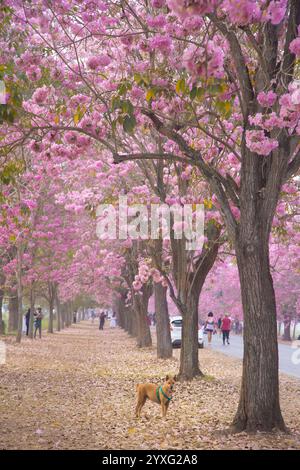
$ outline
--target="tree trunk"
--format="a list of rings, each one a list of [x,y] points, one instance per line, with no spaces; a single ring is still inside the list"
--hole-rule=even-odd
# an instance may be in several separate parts
[[[65,305],[65,326],[68,327],[70,326],[69,321],[69,304],[68,301]]]
[[[285,318],[284,323],[284,333],[282,337],[282,339],[286,341],[290,341],[292,340],[291,337],[291,318],[288,314]]]
[[[23,299],[22,292],[22,288],[20,285],[18,288],[18,327],[16,340],[19,344],[21,341],[22,336],[23,318],[23,302],[22,304]]]
[[[116,312],[118,325],[122,328],[125,329],[125,296],[120,292],[118,292],[114,299],[114,309]]]
[[[16,273],[17,281],[17,286],[18,308],[18,327],[16,341],[20,344],[22,336],[23,316],[23,296],[22,275],[22,248],[18,246],[17,257],[17,275]]]
[[[5,333],[5,325],[3,319],[3,302],[4,296],[5,290],[4,292],[5,281],[5,277],[2,271],[1,270],[2,269],[0,265],[0,334],[0,335]]]
[[[65,305],[62,305],[60,309],[61,317],[61,329],[64,329],[65,327]]]
[[[3,312],[2,310],[3,306],[4,290],[2,289],[0,289],[0,335],[3,335],[5,332],[5,327],[3,319]]]
[[[35,296],[34,287],[32,283],[30,291],[30,310],[29,329],[28,336],[32,339],[33,339],[34,331],[34,318],[35,302]]]
[[[11,291],[9,294],[9,302],[8,306],[9,312],[8,331],[11,332],[16,331],[18,328],[18,298],[17,294],[13,294]]]
[[[54,333],[53,324],[53,314],[54,304],[53,299],[51,296],[49,303],[49,318],[48,329],[48,333]]]
[[[240,279],[244,318],[244,350],[242,384],[238,409],[233,422],[233,430],[238,431],[245,430],[249,432],[262,431],[270,431],[275,428],[285,430],[284,422],[281,414],[279,400],[278,355],[276,311],[275,295],[269,265],[269,251],[267,237],[261,234],[255,238],[255,243],[248,245],[244,244],[247,237],[237,239],[236,252]]]
[[[213,266],[217,256],[220,244],[219,240],[221,228],[218,224],[211,223],[207,228],[206,232],[208,239],[194,267],[194,272],[190,272],[188,276],[187,289],[183,298],[179,305],[183,320],[181,347],[179,380],[190,380],[195,376],[203,375],[199,367],[198,352],[198,326],[199,328],[198,311],[199,299],[203,286],[208,275]]]
[[[298,320],[294,319],[293,330],[293,334],[292,339],[295,340],[296,338],[296,333],[297,321]]]
[[[68,303],[67,312],[67,325],[68,327],[71,326],[72,322],[72,304],[70,303]]]
[[[48,333],[54,333],[54,306],[56,298],[57,292],[57,287],[53,282],[49,281],[48,284],[48,292],[49,312],[49,316]]]
[[[56,294],[55,299],[56,303],[57,319],[57,331],[60,331],[62,327],[61,326],[61,308],[59,300],[57,293]]]
[[[127,330],[130,336],[135,337],[137,337],[138,331],[137,324],[137,320],[135,312],[133,308],[130,308],[128,307],[126,312]]]
[[[148,323],[147,324],[148,306],[149,296],[144,293],[134,295],[134,308],[136,316],[137,324],[137,345],[139,348],[152,346],[152,342],[150,330]]]
[[[129,307],[125,307],[124,310],[124,327],[125,331],[129,333],[130,328],[129,325],[129,319],[130,311]]]
[[[170,323],[168,311],[167,296],[167,289],[160,284],[162,283],[154,283],[155,306],[156,320],[157,346],[157,357],[164,359],[172,357],[172,349],[170,329]]]
[[[185,312],[182,312],[183,320],[182,333],[181,346],[180,361],[179,380],[190,380],[196,376],[203,375],[199,367],[198,352],[199,349],[198,344],[198,298],[196,298],[191,295],[188,302]]]

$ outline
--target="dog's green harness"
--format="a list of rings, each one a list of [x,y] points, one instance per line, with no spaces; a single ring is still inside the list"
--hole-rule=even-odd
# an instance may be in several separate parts
[[[168,397],[164,392],[162,388],[162,386],[161,386],[157,388],[156,393],[157,398],[159,403],[161,403],[160,397],[159,393],[161,392],[164,397],[169,401],[173,398],[172,397]]]

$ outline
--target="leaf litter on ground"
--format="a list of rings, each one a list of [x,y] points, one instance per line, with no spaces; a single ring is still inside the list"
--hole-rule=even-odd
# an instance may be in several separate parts
[[[174,358],[167,360],[157,360],[155,343],[152,348],[140,349],[136,347],[135,340],[127,335],[123,330],[106,328],[101,332],[97,326],[86,321],[54,334],[45,334],[41,340],[23,339],[21,344],[17,345],[12,337],[5,338],[7,349],[7,362],[0,367],[0,449],[211,449],[300,449],[300,380],[280,373],[281,405],[283,414],[290,433],[284,433],[250,435],[243,433],[233,435],[223,433],[230,425],[237,408],[241,378],[241,361],[208,349],[199,350],[200,367],[206,376],[188,382],[176,384],[175,391],[166,419],[161,419],[159,406],[147,401],[140,419],[135,419],[136,384],[140,382],[152,382],[160,384],[168,373],[178,372],[180,350],[174,350]]]

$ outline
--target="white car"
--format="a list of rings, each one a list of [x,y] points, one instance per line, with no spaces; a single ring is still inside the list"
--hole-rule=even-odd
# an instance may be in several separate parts
[[[173,316],[175,317],[170,317],[170,321],[171,339],[172,345],[174,348],[179,347],[181,346],[182,326],[182,317],[180,316]],[[198,327],[198,344],[199,348],[204,348],[203,330],[202,328]]]

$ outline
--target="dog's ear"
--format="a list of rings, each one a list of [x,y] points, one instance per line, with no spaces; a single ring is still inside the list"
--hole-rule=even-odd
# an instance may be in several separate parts
[[[173,380],[176,381],[177,381],[177,377],[178,376],[174,375]]]
[[[165,380],[168,381],[169,379],[169,375],[167,375]]]

